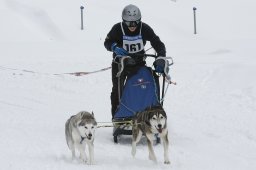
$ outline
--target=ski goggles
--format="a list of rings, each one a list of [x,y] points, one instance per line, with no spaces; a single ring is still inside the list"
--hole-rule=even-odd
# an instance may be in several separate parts
[[[124,23],[129,27],[137,27],[139,25],[140,21],[141,20],[133,21],[125,21],[124,19]]]

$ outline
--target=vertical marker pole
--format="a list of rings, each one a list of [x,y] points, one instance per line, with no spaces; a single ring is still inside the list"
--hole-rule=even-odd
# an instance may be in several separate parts
[[[81,30],[85,29],[84,28],[83,23],[83,11],[84,7],[82,6],[80,7],[81,11]]]
[[[196,12],[197,8],[195,7],[193,8],[194,18],[194,34],[197,34],[196,27]]]

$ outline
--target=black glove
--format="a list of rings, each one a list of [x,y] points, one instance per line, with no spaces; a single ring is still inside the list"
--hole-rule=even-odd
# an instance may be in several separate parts
[[[156,59],[153,64],[155,68],[155,71],[159,73],[163,73],[168,74],[169,70],[168,61],[167,61],[164,59],[159,58],[161,59]]]

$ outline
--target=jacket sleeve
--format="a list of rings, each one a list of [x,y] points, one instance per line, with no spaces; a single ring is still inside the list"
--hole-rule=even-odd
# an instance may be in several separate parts
[[[144,24],[143,27],[144,27],[146,40],[150,41],[151,45],[155,50],[156,51],[158,56],[166,56],[166,51],[165,44],[160,40],[159,36],[156,35],[151,27],[146,24]]]
[[[120,22],[119,24],[115,24],[107,35],[105,39],[104,44],[105,48],[109,51],[113,51],[111,50],[111,46],[113,43],[117,43],[118,46],[120,46],[120,40],[121,42],[120,38],[119,33],[120,35],[119,31],[120,33]]]
[[[108,34],[107,37],[105,39],[104,44],[105,48],[109,51],[113,51],[111,49],[111,45],[115,42],[112,40],[111,39]]]

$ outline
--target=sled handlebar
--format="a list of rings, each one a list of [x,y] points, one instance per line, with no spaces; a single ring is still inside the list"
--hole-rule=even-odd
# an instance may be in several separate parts
[[[127,56],[130,57],[151,57],[156,58],[159,56],[152,54],[132,54],[130,53],[126,55],[127,58]],[[115,56],[119,58],[120,56],[120,58],[123,57],[125,57],[123,56],[119,55]]]
[[[133,57],[151,57],[156,58],[159,56],[152,54],[128,54],[128,56]]]
[[[170,60],[169,65],[169,66],[173,65],[174,62],[173,61],[172,57],[156,56],[158,55],[150,54],[130,54],[127,56],[132,57],[154,57],[152,58],[159,59]]]
[[[117,55],[116,57],[119,57],[125,59],[123,58],[127,58],[132,57],[130,58],[135,57],[151,57],[157,59],[161,59],[159,58],[166,60],[170,60],[169,66],[173,65],[174,62],[173,61],[172,57],[166,57],[158,56],[154,54],[129,54],[126,56],[121,56]]]

